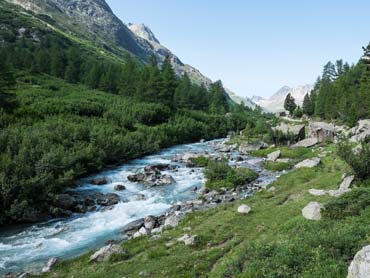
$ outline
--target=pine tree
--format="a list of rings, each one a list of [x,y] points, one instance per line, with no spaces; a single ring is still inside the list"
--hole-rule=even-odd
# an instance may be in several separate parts
[[[290,93],[289,93],[286,98],[284,104],[284,109],[288,111],[289,111],[290,115],[292,116],[294,111],[297,107],[296,102],[295,104],[295,99],[292,97]]]
[[[191,102],[192,102],[190,92],[191,94],[192,86],[190,79],[186,73],[181,80],[179,84],[175,90],[174,99],[174,105],[175,107],[184,108],[190,108]]]
[[[14,93],[13,92],[14,87],[16,83],[16,81],[13,73],[9,65],[5,64],[4,61],[0,60],[0,109],[8,110],[8,111],[13,109],[16,105],[16,98]]]
[[[131,97],[135,95],[138,79],[139,71],[137,63],[131,55],[126,56],[126,63],[123,68],[121,77],[119,87],[120,94]]]
[[[219,114],[224,114],[229,111],[228,110],[228,102],[225,91],[224,89],[221,81],[216,81],[215,83],[211,84],[210,91],[210,96],[211,100],[210,105],[210,110],[212,113]]]
[[[169,56],[167,56],[163,64],[161,72],[162,84],[161,83],[160,93],[159,97],[160,101],[168,105],[172,103],[173,98],[178,81],[174,70],[172,66],[171,61]]]
[[[314,106],[312,101],[311,98],[310,94],[306,94],[303,101],[303,105],[302,107],[303,113],[307,115],[308,116],[312,116],[314,112]]]

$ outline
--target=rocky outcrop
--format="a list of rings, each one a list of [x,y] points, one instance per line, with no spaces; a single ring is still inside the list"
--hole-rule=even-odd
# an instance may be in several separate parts
[[[243,142],[239,147],[239,152],[243,154],[248,154],[253,151],[258,151],[256,150],[264,149],[268,147],[268,145],[262,141],[258,141],[253,143]]]
[[[122,247],[120,244],[117,244],[111,243],[103,247],[90,256],[90,262],[101,262],[108,261],[113,254],[125,254],[126,252]]]
[[[321,209],[323,209],[323,205],[317,202],[310,202],[307,206],[302,209],[302,213],[303,217],[309,220],[320,220],[321,218]]]
[[[129,181],[137,183],[142,183],[150,187],[166,185],[175,184],[176,182],[172,176],[167,174],[162,174],[161,171],[166,170],[173,169],[171,170],[175,169],[168,164],[157,164],[155,165],[149,165],[144,168],[144,172],[136,174],[130,175],[127,178]]]
[[[276,151],[271,153],[267,155],[267,160],[270,161],[276,161],[281,155],[281,151],[279,150]]]
[[[369,278],[370,276],[370,245],[363,247],[355,256],[348,269],[348,274],[347,278]]]
[[[307,148],[312,147],[319,143],[319,140],[316,138],[308,138],[303,140],[302,140],[291,146],[291,148],[296,148],[303,147]]]
[[[316,157],[317,158],[307,159],[295,165],[294,168],[298,169],[301,168],[312,168],[318,166],[320,164],[321,160],[320,158]]]
[[[349,132],[351,135],[350,141],[355,143],[359,143],[363,141],[368,137],[370,137],[370,119],[365,119],[367,120],[361,120],[359,121],[357,126],[351,129]]]
[[[324,122],[311,122],[309,126],[309,137],[312,138],[316,138],[318,142],[333,141],[336,135],[337,135],[335,126],[333,124],[329,124]]]
[[[275,134],[276,135],[280,133],[281,134],[288,137],[294,137],[291,139],[298,141],[305,139],[305,125],[303,124],[298,124],[298,125],[282,123],[282,124],[279,125],[275,127],[272,127],[272,129]]]

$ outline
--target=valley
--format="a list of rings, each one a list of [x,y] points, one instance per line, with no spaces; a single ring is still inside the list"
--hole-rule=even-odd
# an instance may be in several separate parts
[[[239,277],[369,278],[370,222],[370,46],[355,45],[361,55],[351,53],[352,45],[337,42],[336,50],[351,54],[352,63],[339,59],[325,63],[321,73],[316,71],[324,56],[333,57],[335,43],[313,34],[324,32],[327,25],[315,7],[312,12],[323,25],[317,27],[310,16],[294,20],[299,7],[280,2],[274,9],[240,1],[232,4],[187,2],[137,5],[129,1],[118,3],[114,12],[106,0],[1,0],[0,5],[0,276],[8,278],[43,277],[136,277],[140,278],[163,277]],[[308,84],[294,87],[284,86],[269,98],[260,96],[246,97],[253,87],[262,95],[276,84]],[[145,17],[150,24],[128,22]],[[312,30],[303,36],[299,26]],[[232,93],[224,84],[240,90]],[[200,68],[182,61],[191,60]],[[115,15],[118,10],[125,21]],[[159,39],[149,25],[161,35]],[[319,73],[315,83],[310,79]],[[334,22],[342,26],[338,16]],[[345,4],[337,3],[336,10]]]

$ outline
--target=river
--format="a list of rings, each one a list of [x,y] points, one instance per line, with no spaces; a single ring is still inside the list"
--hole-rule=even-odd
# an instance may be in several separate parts
[[[95,190],[104,193],[115,193],[120,195],[122,201],[111,209],[92,212],[84,214],[76,214],[66,219],[58,219],[34,225],[4,229],[0,231],[0,275],[10,272],[39,271],[52,256],[61,259],[72,258],[102,246],[109,240],[119,240],[124,239],[124,235],[120,232],[123,227],[130,222],[149,215],[160,215],[164,213],[175,203],[197,198],[197,194],[193,189],[203,187],[205,180],[202,168],[188,168],[183,164],[172,162],[171,158],[178,154],[203,152],[214,153],[215,151],[211,142],[181,145],[166,149],[152,155],[137,159],[118,167],[113,170],[106,171],[81,181],[79,187],[72,189],[82,193],[86,190]],[[176,184],[150,188],[136,183],[132,183],[127,180],[127,176],[143,169],[145,165],[168,163],[178,166],[178,172],[166,172],[174,177]],[[242,163],[260,172],[259,183],[266,185],[276,179],[276,175],[263,170],[257,164],[251,163],[254,159],[250,157]],[[111,183],[101,186],[95,186],[88,183],[90,179],[100,177],[108,177]],[[116,184],[125,184],[126,190],[118,192],[113,189]],[[139,194],[145,195],[145,200],[136,200]]]

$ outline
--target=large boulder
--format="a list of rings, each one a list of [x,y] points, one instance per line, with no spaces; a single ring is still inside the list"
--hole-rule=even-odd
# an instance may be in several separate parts
[[[61,208],[65,210],[73,210],[73,209],[77,204],[78,203],[75,197],[72,196],[68,194],[61,194],[56,196],[56,200],[55,202],[57,207]]]
[[[357,126],[352,129],[351,129],[350,133],[351,132],[353,136],[350,139],[351,142],[358,142],[356,143],[363,141],[368,137],[370,137],[370,119],[364,119],[366,120],[361,120],[359,121]]]
[[[254,143],[243,142],[239,147],[239,152],[243,154],[247,154],[250,152],[258,150],[267,148],[268,146],[267,144],[262,141],[252,142]]]
[[[296,141],[303,140],[305,137],[305,126],[304,124],[300,124],[296,125],[283,123],[271,129],[275,132],[273,133],[280,133],[286,136],[293,136]]]
[[[149,165],[145,166],[144,170],[145,172],[156,171],[164,171],[169,169],[170,168],[170,164],[162,163],[158,163],[160,164]]]
[[[110,193],[105,195],[97,199],[97,204],[103,206],[112,206],[118,204],[120,201],[120,196],[114,193]]]
[[[144,182],[146,178],[145,174],[143,173],[137,173],[139,174],[130,175],[126,178],[131,182]]]
[[[122,232],[126,234],[131,235],[138,231],[142,227],[143,227],[145,222],[144,218],[142,218],[131,222],[127,224],[122,228]]]
[[[370,245],[363,247],[355,256],[348,269],[348,274],[347,278],[369,278],[370,276]]]
[[[276,151],[271,153],[267,155],[267,160],[271,161],[275,161],[280,157],[281,153],[281,151],[279,150]]]
[[[185,235],[177,239],[177,241],[182,242],[187,246],[197,245],[196,244],[200,242],[200,237],[197,235],[191,235],[193,236],[186,234]]]
[[[336,129],[334,125],[323,122],[311,122],[309,126],[309,137],[313,138],[317,138],[318,142],[332,141],[336,135]]]
[[[90,257],[90,262],[99,262],[108,261],[110,257],[114,254],[125,254],[126,252],[122,247],[120,244],[115,244],[111,243],[103,247],[97,251],[91,256]]]
[[[293,148],[306,147],[306,148],[315,146],[315,145],[319,143],[319,140],[316,138],[308,138],[303,140],[302,140],[291,146]]]
[[[321,218],[321,210],[323,207],[320,203],[316,202],[310,202],[307,206],[302,209],[302,213],[303,217],[309,220],[320,220]]]
[[[296,169],[303,168],[311,168],[315,167],[320,164],[321,159],[316,157],[317,158],[307,159],[299,163],[294,166]]]

